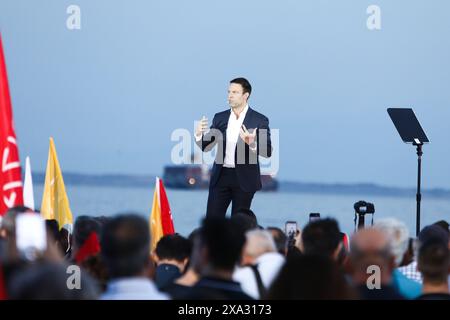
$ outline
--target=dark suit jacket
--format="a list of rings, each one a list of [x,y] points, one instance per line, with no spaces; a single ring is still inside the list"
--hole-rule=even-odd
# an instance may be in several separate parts
[[[242,291],[240,283],[234,281],[211,277],[202,277],[196,284],[184,292],[184,295],[178,296],[173,296],[174,299],[189,300],[254,300],[252,298]]]
[[[271,157],[272,150],[270,134],[269,121],[267,117],[257,112],[249,107],[243,122],[245,126],[251,133],[253,129],[257,128],[257,153],[251,151],[248,145],[239,137],[236,147],[235,158],[235,165],[237,177],[242,190],[246,192],[254,192],[261,189],[260,169],[258,155],[268,158]],[[217,184],[223,166],[226,146],[226,132],[231,109],[215,114],[210,130],[201,140],[197,142],[202,151],[209,151],[218,143],[218,147],[215,162],[213,166],[210,184],[210,188]]]

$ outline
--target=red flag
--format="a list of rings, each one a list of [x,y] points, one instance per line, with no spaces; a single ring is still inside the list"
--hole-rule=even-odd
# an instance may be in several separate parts
[[[168,199],[165,190],[163,182],[160,178],[159,180],[160,188],[160,194],[161,216],[161,222],[164,236],[165,235],[170,234],[174,234],[174,228],[172,218],[171,211]]]
[[[150,216],[151,249],[152,251],[155,249],[158,242],[163,236],[174,233],[174,229],[170,207],[169,203],[164,187],[162,180],[156,177],[155,191],[154,192],[152,210]]]
[[[23,204],[23,195],[21,173],[16,136],[14,131],[12,110],[7,77],[6,66],[3,51],[1,33],[0,36],[0,156],[1,154],[0,163],[0,215],[3,215],[9,208]]]

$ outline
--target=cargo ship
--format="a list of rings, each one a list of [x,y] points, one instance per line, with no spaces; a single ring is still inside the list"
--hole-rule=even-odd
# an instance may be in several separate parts
[[[205,165],[179,165],[165,166],[163,177],[164,183],[167,188],[180,189],[190,189],[195,190],[208,189],[211,172],[209,166]],[[264,174],[261,175],[262,191],[277,191],[279,185],[274,176]]]

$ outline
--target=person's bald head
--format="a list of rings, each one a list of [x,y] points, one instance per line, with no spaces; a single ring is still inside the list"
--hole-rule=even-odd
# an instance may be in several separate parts
[[[376,229],[369,228],[360,230],[352,236],[350,249],[350,258],[353,276],[354,281],[358,283],[364,283],[369,275],[367,272],[369,266],[379,266],[381,273],[381,283],[389,283],[391,280],[392,272],[395,265],[394,258],[390,252],[388,240],[384,233]]]
[[[370,228],[368,229],[362,229],[353,235],[351,239],[351,245],[352,251],[371,252],[383,251],[388,249],[388,240],[386,236],[380,231],[376,229]]]

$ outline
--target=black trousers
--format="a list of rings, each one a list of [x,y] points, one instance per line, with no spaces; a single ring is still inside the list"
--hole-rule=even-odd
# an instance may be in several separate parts
[[[214,216],[225,217],[228,206],[232,201],[232,215],[236,213],[240,208],[250,209],[251,203],[255,192],[246,192],[241,189],[236,174],[235,169],[223,167],[217,184],[209,189],[209,192],[206,217]]]

